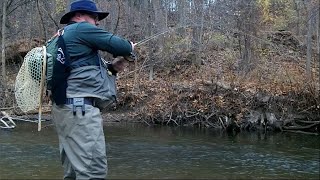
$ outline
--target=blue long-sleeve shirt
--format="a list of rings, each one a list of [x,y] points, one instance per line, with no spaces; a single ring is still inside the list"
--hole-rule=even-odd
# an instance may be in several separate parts
[[[109,100],[116,96],[115,76],[108,73],[106,69],[101,67],[100,57],[98,55],[98,50],[106,51],[114,55],[114,57],[119,56],[126,56],[130,54],[132,50],[131,44],[129,41],[114,35],[98,27],[86,22],[81,22],[79,23],[73,23],[65,27],[65,30],[63,36],[66,46],[68,52],[70,57],[72,68],[70,75],[68,78],[67,96],[68,98],[81,97],[94,97],[103,100]]]
[[[65,31],[63,37],[65,41],[68,52],[71,58],[71,61],[75,60],[79,57],[83,57],[90,54],[94,51],[100,50],[110,52],[114,57],[119,56],[125,56],[129,55],[132,51],[132,47],[129,41],[112,34],[96,26],[86,22],[81,22],[79,23],[73,23],[65,27]]]

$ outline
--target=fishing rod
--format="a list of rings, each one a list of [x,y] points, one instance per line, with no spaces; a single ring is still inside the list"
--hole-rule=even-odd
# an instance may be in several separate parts
[[[172,32],[176,30],[181,28],[185,28],[193,26],[198,26],[196,25],[183,25],[185,26],[180,26],[173,28],[168,29],[162,32],[157,33],[144,39],[139,41],[136,43],[134,44],[136,45],[140,45],[145,43],[155,38],[157,38],[157,37],[166,33]]]
[[[153,35],[141,40],[136,43],[135,42],[135,46],[141,45],[162,35],[167,33],[175,31],[176,29],[190,27],[188,26],[193,26],[191,25],[187,25],[185,26],[181,26],[174,28],[169,29],[162,32],[157,33]],[[124,57],[127,61],[132,62],[136,61],[137,59],[136,54],[133,52],[131,52],[129,56],[126,56]]]
[[[151,36],[140,41],[134,44],[135,46],[143,44],[159,36],[168,32],[168,29],[167,31],[161,32]],[[133,62],[137,60],[136,54],[133,52],[131,52],[129,56],[126,56],[123,58],[130,62]]]
[[[217,30],[223,33],[224,34],[226,34],[225,30],[224,30],[221,28],[216,26],[212,26],[211,22],[207,25],[191,24],[177,27],[168,29],[168,30],[161,32],[155,34],[139,41],[136,44],[135,42],[135,46],[140,45],[141,45],[162,35],[167,33],[172,32],[180,28],[195,27],[209,27],[213,29]],[[229,30],[230,32],[243,34],[246,35],[247,35],[257,40],[268,44],[277,49],[277,46],[273,43],[265,40],[261,38],[257,37],[253,35],[240,30]],[[134,52],[133,51],[130,55],[124,58],[130,62],[137,60],[137,58]],[[211,26],[208,26],[209,25]]]
[[[142,40],[137,42],[138,43],[135,43],[136,46],[139,45],[143,44],[161,35],[169,32],[170,31],[174,31],[170,29],[167,30],[163,32],[160,32],[151,36],[148,37]]]
[[[155,34],[140,41],[134,44],[135,46],[143,44],[159,36],[168,32],[170,31],[168,30],[166,31]],[[123,58],[130,62],[136,61],[137,59],[137,57],[135,53],[133,52],[131,52],[129,56],[126,56]]]
[[[157,33],[153,35],[141,40],[134,44],[135,46],[144,44],[145,43],[158,37],[162,35],[170,32],[174,32],[176,30],[181,28],[194,27],[199,27],[204,25],[192,24],[188,24],[190,25],[179,26],[174,28],[170,28],[162,32]],[[132,62],[136,61],[137,59],[136,54],[134,52],[130,52],[132,53],[128,56],[124,57],[127,61]],[[222,30],[219,28],[213,28],[215,29]]]

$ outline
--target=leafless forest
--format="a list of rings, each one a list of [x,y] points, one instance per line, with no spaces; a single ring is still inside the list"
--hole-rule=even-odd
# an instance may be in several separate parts
[[[109,17],[101,22],[100,26],[115,34],[125,37],[132,41],[141,43],[135,48],[138,58],[137,63],[129,64],[125,72],[120,74],[118,83],[119,103],[106,114],[106,121],[134,120],[149,124],[159,124],[179,126],[186,125],[220,128],[235,131],[239,129],[274,129],[290,131],[320,133],[320,77],[319,73],[320,63],[320,7],[319,0],[96,0],[100,8],[110,12]],[[58,23],[71,1],[55,0],[1,0],[1,43],[2,47],[0,89],[0,110],[9,112],[13,116],[23,115],[15,103],[14,94],[14,80],[24,57],[31,48],[42,45],[62,26]],[[50,110],[50,103],[46,103],[48,107],[43,108]],[[110,59],[106,52],[103,57]]]

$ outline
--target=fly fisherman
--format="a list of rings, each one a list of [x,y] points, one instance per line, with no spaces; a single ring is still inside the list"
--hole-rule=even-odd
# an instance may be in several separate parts
[[[62,36],[67,54],[63,53],[70,62],[70,71],[66,78],[65,82],[55,82],[57,87],[52,89],[52,97],[53,101],[52,114],[53,119],[59,139],[59,144],[61,160],[64,168],[64,179],[105,179],[107,175],[107,163],[105,139],[103,128],[103,122],[100,111],[102,109],[115,100],[116,92],[115,78],[117,73],[123,69],[124,65],[124,61],[122,57],[128,56],[132,53],[135,44],[129,41],[114,35],[98,27],[99,21],[107,17],[109,13],[98,10],[95,2],[87,0],[79,0],[71,3],[69,12],[62,16],[60,23],[66,25]],[[116,58],[112,63],[105,65],[101,61],[98,50],[106,51],[115,57],[120,56],[120,58]],[[58,57],[57,60],[64,65],[64,58]]]

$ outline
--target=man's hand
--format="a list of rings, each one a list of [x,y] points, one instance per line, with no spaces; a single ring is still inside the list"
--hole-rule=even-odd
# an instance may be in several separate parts
[[[115,58],[112,62],[113,69],[118,72],[123,71],[125,67],[125,64],[126,60],[122,57],[119,57]]]

